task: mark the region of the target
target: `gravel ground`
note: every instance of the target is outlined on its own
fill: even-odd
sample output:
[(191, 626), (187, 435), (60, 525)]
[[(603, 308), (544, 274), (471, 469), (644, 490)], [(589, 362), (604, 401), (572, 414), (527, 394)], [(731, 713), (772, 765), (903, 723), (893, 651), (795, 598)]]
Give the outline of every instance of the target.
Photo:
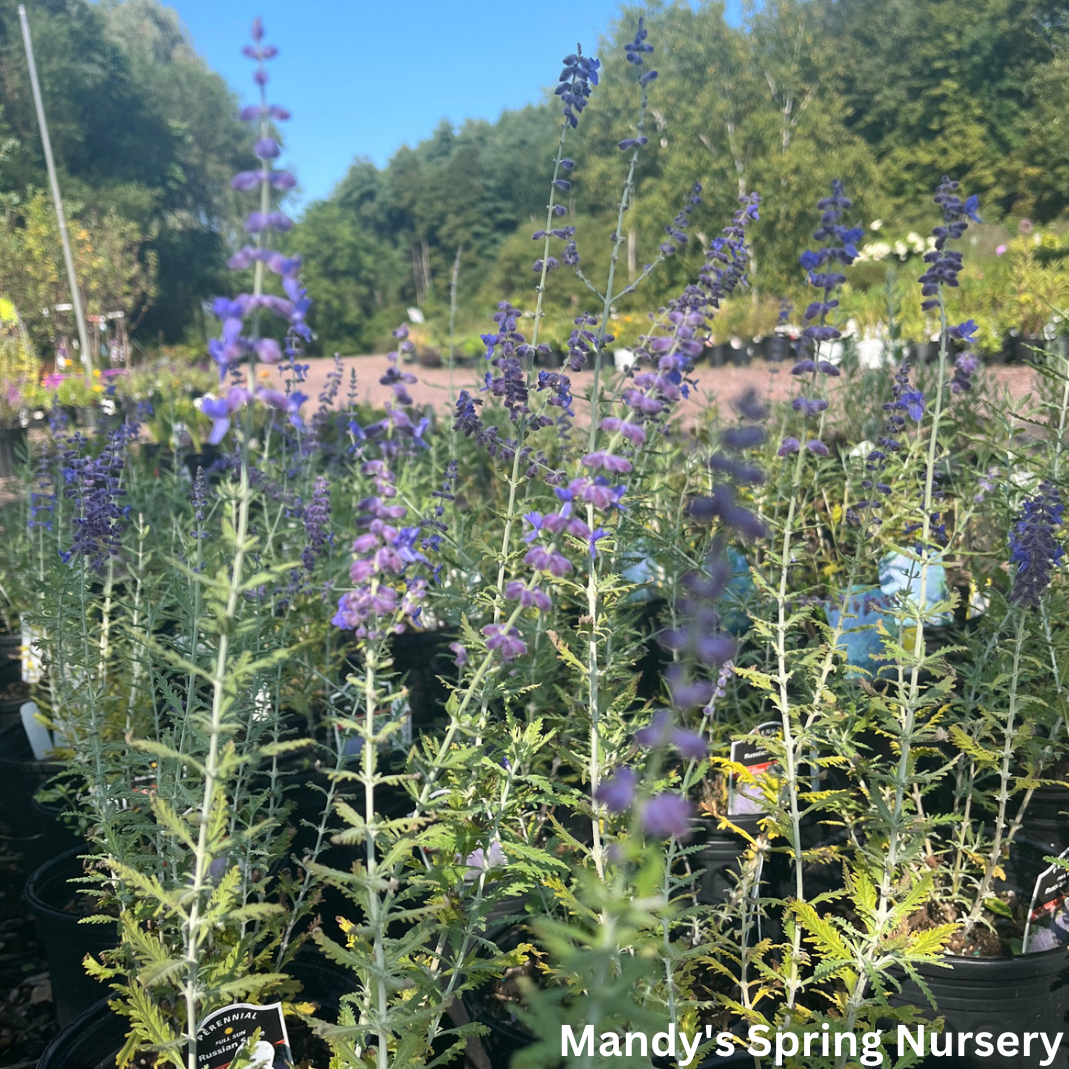
[[(713, 367), (701, 364), (697, 369), (698, 389), (680, 406), (685, 423), (693, 424), (700, 412), (714, 404), (726, 414), (733, 401), (750, 389), (773, 400), (785, 400), (795, 395), (800, 385), (782, 366), (754, 360), (746, 366)], [(450, 398), (463, 388), (475, 393), (481, 385), (485, 367), (481, 361), (477, 367), (457, 367), (452, 373), (446, 368), (425, 368), (414, 363), (404, 368), (418, 378), (408, 389), (415, 405), (422, 409), (429, 406), (438, 411), (450, 405)], [(385, 355), (343, 356), (344, 379), (337, 405), (346, 403), (351, 371), (357, 371), (357, 399), (378, 408), (393, 397), (391, 389), (378, 382), (390, 365)], [(1008, 392), (1012, 404), (1021, 412), (1026, 406), (1021, 404), (1035, 389), (1037, 374), (1032, 367), (1025, 365), (994, 365), (982, 370), (976, 379), (979, 383), (985, 377), (995, 393)], [(314, 409), (334, 362), (327, 358), (310, 358), (307, 379), (300, 389), (311, 398), (306, 411)], [(593, 375), (589, 370), (571, 375), (573, 394), (578, 398), (589, 396)], [(832, 407), (849, 402), (849, 384), (842, 379), (830, 379)], [(0, 506), (14, 500), (18, 489), (16, 480), (0, 480)], [(281, 385), (275, 369), (262, 368), (260, 380), (272, 385)], [(610, 389), (622, 379), (613, 371), (603, 378), (603, 384)], [(582, 404), (576, 408), (577, 418), (582, 419)]]
[[(726, 410), (730, 402), (752, 388), (760, 395), (780, 400), (792, 397), (798, 389), (798, 381), (788, 374), (784, 366), (755, 361), (745, 366), (712, 367), (700, 364), (695, 374), (699, 382), (699, 390), (681, 405), (684, 418), (689, 422), (704, 408), (714, 403)], [(384, 355), (342, 357), (345, 375), (341, 401), (347, 392), (351, 370), (356, 369), (358, 400), (380, 407), (393, 396), (391, 390), (378, 381), (390, 365)], [(436, 410), (450, 403), (450, 371), (445, 368), (425, 368), (413, 363), (404, 369), (416, 375), (418, 381), (407, 388), (417, 407), (431, 406)], [(1034, 390), (1036, 372), (1027, 365), (997, 365), (986, 369), (985, 374), (1001, 387), (1006, 387), (1017, 403)], [(329, 358), (311, 358), (306, 382), (300, 389), (310, 397), (313, 408), (334, 363)], [(468, 389), (473, 392), (481, 385), (486, 366), (456, 368), (452, 374), (452, 390)], [(592, 371), (571, 374), (573, 393), (578, 397), (588, 395), (593, 379)], [(830, 379), (833, 402), (848, 400), (848, 384), (842, 379)], [(613, 371), (605, 383), (610, 386), (620, 378)], [(269, 370), (265, 379), (277, 383), (277, 375)]]

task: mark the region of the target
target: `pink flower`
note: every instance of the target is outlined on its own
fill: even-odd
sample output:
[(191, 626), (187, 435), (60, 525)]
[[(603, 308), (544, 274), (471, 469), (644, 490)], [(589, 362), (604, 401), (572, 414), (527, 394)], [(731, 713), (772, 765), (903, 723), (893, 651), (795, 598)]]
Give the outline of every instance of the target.
[(996, 256), (1000, 257), (1004, 255), (1008, 250), (1006, 244), (1000, 244), (995, 250)]

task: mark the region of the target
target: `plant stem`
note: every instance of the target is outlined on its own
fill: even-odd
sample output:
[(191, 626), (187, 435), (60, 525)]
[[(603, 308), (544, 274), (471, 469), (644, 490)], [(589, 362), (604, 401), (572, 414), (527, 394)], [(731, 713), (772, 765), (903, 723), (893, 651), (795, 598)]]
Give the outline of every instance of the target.
[(1025, 612), (1019, 611), (1014, 647), (1012, 672), (1010, 678), (1009, 704), (1004, 732), (1002, 759), (999, 777), (998, 811), (994, 839), (990, 849), (982, 878), (978, 887), (973, 905), (965, 921), (966, 934), (974, 926), (984, 908), (985, 902), (991, 890), (1002, 847), (1006, 813), (1009, 797), (1010, 768), (1013, 755), (1014, 727), (1017, 713), (1018, 695), (1018, 681), (1025, 633)]
[(197, 1007), (203, 899), (205, 893), (212, 845), (209, 841), (211, 814), (220, 775), (220, 750), (226, 691), (228, 684), (227, 664), (231, 628), (236, 618), (241, 591), (243, 567), (247, 546), (250, 493), (247, 461), (243, 458), (241, 466), (234, 555), (229, 579), (227, 600), (220, 624), (220, 633), (212, 680), (213, 698), (209, 724), (209, 744), (204, 766), (204, 787), (190, 896), (191, 902), (185, 932), (185, 955), (186, 977), (183, 989), (186, 1011), (187, 1069), (197, 1069)]

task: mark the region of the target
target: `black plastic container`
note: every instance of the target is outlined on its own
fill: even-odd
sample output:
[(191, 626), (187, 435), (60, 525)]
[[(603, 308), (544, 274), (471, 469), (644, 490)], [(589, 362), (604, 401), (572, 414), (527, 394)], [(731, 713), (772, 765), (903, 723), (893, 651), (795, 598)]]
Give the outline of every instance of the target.
[[(930, 988), (940, 1016), (946, 1019), (946, 1032), (956, 1034), (987, 1032), (996, 1037), (1004, 1032), (1020, 1037), (1026, 1032), (1065, 1032), (1069, 1023), (1069, 948), (1057, 948), (1009, 959), (992, 959), (945, 956), (950, 969), (920, 965), (917, 970)], [(930, 1058), (923, 1064), (937, 1066), (952, 1064), (959, 1069), (1031, 1069), (1038, 1064), (1035, 1047), (1030, 1057), (994, 1055), (982, 1058), (968, 1053), (949, 1062), (943, 1057)], [(924, 995), (913, 981), (904, 978), (902, 993), (892, 998), (892, 1004), (912, 1004), (923, 1008), (934, 1017)], [(1049, 1069), (1069, 1069), (1069, 1055), (1063, 1042)]]
[(195, 479), (198, 468), (203, 469), (207, 480), (211, 484), (219, 482), (222, 478), (226, 465), (226, 459), (219, 450), (212, 446), (207, 446), (203, 452), (185, 454), (182, 459), (191, 479)]
[(0, 687), (5, 687), (12, 683), (18, 682), (21, 678), (21, 665), (20, 660), (13, 658), (0, 655)]
[(0, 632), (0, 659), (5, 658), (19, 660), (21, 648), (21, 632), (6, 632)]
[[(742, 872), (742, 866), (749, 843), (744, 837), (729, 829), (718, 829), (711, 821), (703, 836), (704, 842), (700, 850), (689, 857), (692, 869), (701, 870), (697, 883), (697, 901), (706, 905), (717, 905), (729, 901), (734, 893)], [(755, 838), (759, 833), (759, 816), (741, 816), (732, 817), (732, 822)], [(769, 857), (762, 869), (762, 883), (767, 884), (769, 877)]]
[(1028, 838), (1050, 846), (1058, 853), (1069, 847), (1069, 788), (1055, 785), (1041, 787), (1036, 789), (1029, 803), (1022, 826), (1022, 832)]
[[(919, 965), (916, 969), (930, 989), (938, 1010), (933, 1011), (921, 989), (908, 977), (901, 977), (902, 991), (889, 999), (891, 1005), (911, 1005), (919, 1007), (926, 1018), (944, 1017), (945, 1032), (955, 1034), (986, 1032), (996, 1037), (1003, 1032), (1020, 1037), (1026, 1032), (1069, 1032), (1069, 948), (1059, 947), (1046, 951), (1009, 958), (984, 958), (947, 955), (942, 959), (949, 968), (932, 965)], [(1016, 887), (1027, 899), (1037, 875), (1047, 866), (1044, 857), (1050, 850), (1041, 843), (1018, 839), (1011, 849), (1003, 887)], [(1034, 1048), (1030, 1057), (996, 1054), (980, 1058), (967, 1041), (963, 1057), (956, 1057), (952, 1064), (959, 1069), (1030, 1069), (1039, 1063)], [(1069, 1044), (1062, 1043), (1049, 1069), (1069, 1069)], [(938, 1067), (948, 1064), (947, 1059), (937, 1056), (922, 1064)]]
[(34, 834), (11, 845), (21, 854), (23, 872), (32, 873), (52, 859), (68, 851), (78, 848), (84, 851), (85, 841), (62, 820), (65, 808), (61, 803), (44, 802), (34, 797), (29, 804), (33, 814)]
[[(111, 1012), (105, 999), (94, 1004), (69, 1024), (65, 1029), (47, 1048), (37, 1063), (37, 1069), (114, 1069), (117, 1056), (124, 1042), (128, 1026), (127, 1020)], [(306, 958), (302, 953), (288, 971), (305, 986), (303, 995), (328, 1011), (327, 1016), (332, 1018), (336, 1013), (340, 998), (351, 987), (345, 973), (329, 963), (310, 955)]]
[(106, 986), (86, 974), (82, 962), (87, 955), (110, 949), (118, 944), (118, 925), (80, 923), (81, 918), (77, 912), (66, 909), (77, 894), (76, 886), (68, 882), (83, 875), (83, 866), (78, 856), (86, 851), (84, 846), (77, 846), (48, 862), (36, 871), (27, 883), (26, 898), (38, 924), (39, 932), (48, 959), (55, 1013), (58, 1024), (64, 1028), (86, 1010), (100, 1000), (107, 990)]
[[(392, 671), (407, 690), (413, 736), (446, 722), (446, 705), (450, 691), (441, 679), (454, 680), (459, 679), (459, 671), (455, 664), (455, 655), (448, 646), (459, 638), (454, 632), (442, 630), (408, 631), (389, 637), (390, 654), (393, 661)], [(361, 667), (358, 653), (346, 654), (347, 670), (359, 671)]]
[(8, 700), (0, 700), (0, 729), (14, 723), (21, 723), (21, 709), (23, 704), (29, 700), (27, 689), (24, 694)]
[(37, 818), (30, 804), (32, 798), (51, 776), (61, 770), (55, 762), (35, 760), (20, 717), (0, 727), (0, 809), (4, 820), (17, 836), (24, 838), (38, 834)]

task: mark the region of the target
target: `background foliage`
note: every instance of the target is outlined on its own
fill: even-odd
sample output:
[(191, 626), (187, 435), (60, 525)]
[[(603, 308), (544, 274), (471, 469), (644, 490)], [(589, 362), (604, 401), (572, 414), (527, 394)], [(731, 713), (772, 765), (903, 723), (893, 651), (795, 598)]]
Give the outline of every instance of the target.
[[(796, 217), (836, 176), (845, 178), (864, 220), (894, 219), (903, 231), (887, 236), (892, 243), (921, 224), (915, 213), (944, 172), (979, 194), (988, 222), (1004, 221), (1011, 235), (1022, 217), (1058, 231), (1066, 212), (1069, 152), (1061, 125), (1068, 106), (1067, 0), (769, 0), (745, 5), (742, 26), (729, 25), (721, 2), (624, 4), (594, 51), (605, 59), (602, 79), (576, 141), (572, 213), (580, 251), (604, 249), (624, 172), (614, 145), (633, 119), (637, 88), (621, 74), (621, 44), (641, 12), (658, 42), (659, 79), (652, 89), (651, 147), (640, 169), (627, 249), (629, 274), (649, 261), (695, 177), (705, 186), (705, 203), (695, 227), (707, 236), (718, 231), (741, 189), (760, 189), (766, 203), (754, 240), (756, 299), (801, 298), (792, 239), (803, 221)], [(144, 309), (141, 338), (203, 341), (202, 301), (226, 289), (220, 270), (234, 239), (236, 215), (226, 176), (249, 165), (232, 94), (196, 53), (173, 11), (153, 0), (43, 0), (34, 7), (34, 35), (52, 133), (65, 187), (87, 229), (111, 212), (127, 222), (143, 262), (155, 257), (158, 291)], [(474, 336), (499, 299), (520, 297), (534, 254), (528, 238), (544, 211), (541, 175), (552, 156), (557, 129), (549, 100), (497, 118), (441, 125), (414, 147), (403, 146), (381, 170), (359, 155), (328, 199), (309, 205), (288, 243), (305, 255), (319, 352), (360, 351), (383, 345), (405, 306), (418, 305), (429, 315), (431, 341), (444, 348), (450, 273), (460, 248), (460, 334)], [(0, 189), (13, 225), (22, 227), (28, 191), (46, 184), (13, 0), (0, 0)], [(566, 335), (575, 306), (586, 300), (581, 284), (562, 271), (549, 280), (546, 327)], [(658, 274), (654, 299), (663, 299), (694, 273), (700, 254), (695, 242)], [(12, 291), (14, 263), (0, 264), (0, 291)], [(870, 284), (882, 292), (885, 268), (876, 264)], [(759, 332), (761, 315), (737, 328)], [(993, 245), (967, 254), (993, 257)]]

